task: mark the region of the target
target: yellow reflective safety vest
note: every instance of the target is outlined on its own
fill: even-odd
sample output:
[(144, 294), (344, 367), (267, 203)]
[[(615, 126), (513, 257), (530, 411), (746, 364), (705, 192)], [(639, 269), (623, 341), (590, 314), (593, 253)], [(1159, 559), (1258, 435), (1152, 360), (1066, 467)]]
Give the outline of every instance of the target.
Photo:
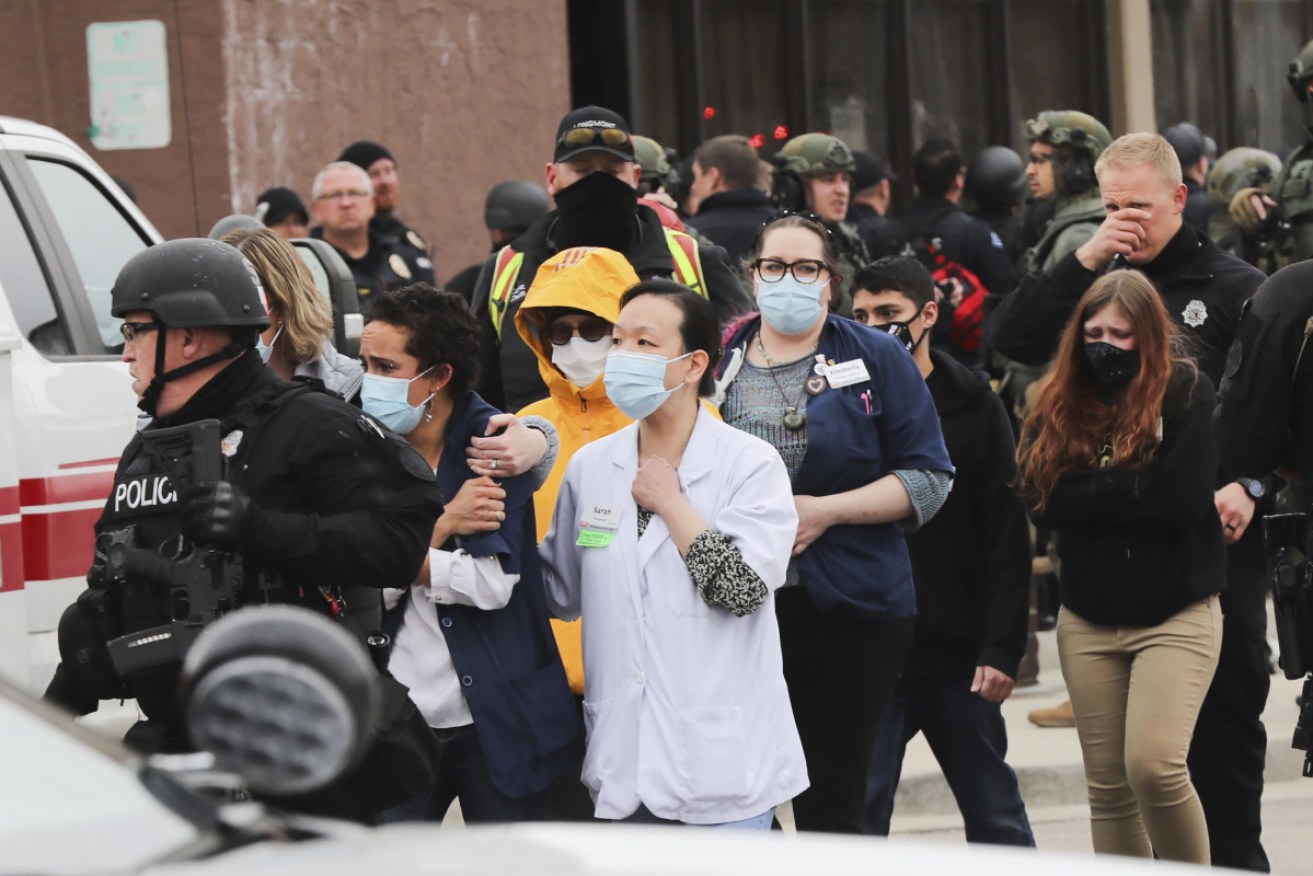
[[(511, 294), (523, 264), (525, 254), (507, 245), (498, 252), (489, 293), (489, 314), (498, 340), (502, 335), (504, 318), (509, 306)], [(667, 245), (674, 265), (674, 279), (704, 297), (708, 297), (697, 241), (686, 233), (663, 227)]]

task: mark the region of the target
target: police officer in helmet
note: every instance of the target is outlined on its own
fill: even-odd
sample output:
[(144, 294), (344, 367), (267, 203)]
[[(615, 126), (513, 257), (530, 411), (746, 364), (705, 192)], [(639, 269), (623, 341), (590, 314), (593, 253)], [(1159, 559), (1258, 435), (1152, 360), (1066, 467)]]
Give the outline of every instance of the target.
[(1025, 199), (1028, 189), (1025, 164), (1013, 149), (1007, 146), (993, 145), (978, 151), (968, 164), (963, 197), (975, 206), (967, 211), (974, 217), (986, 223), (1002, 242), (1010, 261), (1016, 264), (1025, 250), (1024, 235), (1021, 218), (1018, 211)]
[[(496, 184), (488, 193), (485, 200), (484, 223), (491, 240), (491, 252), (495, 254), (500, 249), (514, 240), (550, 211), (549, 199), (541, 185), (524, 180), (510, 180)], [(470, 303), (484, 262), (480, 261), (463, 269), (444, 284), (443, 288), (461, 295)]]
[(837, 252), (842, 279), (838, 292), (832, 298), (831, 309), (840, 315), (852, 317), (851, 289), (856, 273), (870, 261), (871, 255), (856, 226), (847, 220), (851, 197), (853, 176), (857, 169), (856, 159), (847, 145), (837, 137), (822, 133), (809, 133), (792, 138), (770, 159), (776, 168), (774, 176), (774, 194), (781, 207), (787, 210), (807, 210), (819, 217), (831, 234), (831, 242)]
[[(146, 750), (181, 751), (190, 748), (176, 700), (181, 654), (161, 653), (146, 667), (120, 673), (106, 642), (179, 620), (166, 574), (192, 551), (217, 550), (237, 577), (235, 606), (268, 602), (291, 603), (333, 616), (361, 635), (379, 628), (380, 587), (407, 587), (420, 568), (442, 501), (429, 467), (408, 444), (353, 407), (307, 383), (286, 384), (265, 366), (255, 348), (257, 333), (270, 324), (253, 267), (234, 247), (210, 239), (182, 239), (155, 245), (128, 260), (113, 286), (111, 314), (123, 320), (124, 351), (141, 409), (154, 419), (125, 447), (105, 509), (96, 524), (97, 551), (85, 590), (60, 621), (61, 660), (46, 696), (80, 714), (94, 711), (100, 699), (135, 697), (146, 719), (129, 733), (129, 741)], [(207, 459), (222, 472), (217, 482), (188, 483), (169, 474), (177, 468), (150, 447), (154, 432), (214, 420), (223, 443)], [(106, 547), (112, 543), (138, 553), (155, 571), (117, 563)], [(193, 446), (185, 456), (198, 465), (202, 451)]]
[(1230, 205), (1230, 213), (1237, 226), (1249, 237), (1265, 242), (1275, 249), (1275, 260), (1278, 268), (1313, 257), (1313, 184), (1309, 181), (1313, 173), (1313, 41), (1309, 41), (1289, 65), (1287, 81), (1305, 117), (1306, 142), (1287, 158), (1277, 178), (1265, 192), (1257, 186), (1245, 187), (1235, 194)]
[(1089, 240), (1104, 218), (1104, 209), (1094, 168), (1098, 158), (1112, 141), (1109, 131), (1100, 121), (1085, 113), (1073, 110), (1043, 111), (1025, 124), (1025, 131), (1030, 144), (1026, 172), (1032, 195), (1036, 201), (1053, 204), (1053, 215), (1036, 244), (1023, 257), (1020, 270), (1024, 273), (1046, 270)]
[(1272, 152), (1252, 147), (1238, 147), (1228, 151), (1217, 160), (1209, 171), (1205, 183), (1205, 192), (1213, 207), (1208, 232), (1220, 248), (1236, 255), (1267, 273), (1275, 271), (1272, 248), (1241, 232), (1229, 212), (1229, 206), (1237, 193), (1246, 188), (1262, 193), (1266, 191), (1280, 173), (1282, 165), (1280, 158)]

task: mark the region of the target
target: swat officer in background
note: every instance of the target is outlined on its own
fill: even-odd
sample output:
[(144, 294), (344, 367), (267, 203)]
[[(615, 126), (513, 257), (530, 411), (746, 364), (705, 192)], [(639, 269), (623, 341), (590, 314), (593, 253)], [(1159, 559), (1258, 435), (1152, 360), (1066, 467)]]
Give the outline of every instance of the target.
[[(126, 262), (113, 287), (111, 314), (123, 320), (124, 351), (141, 409), (154, 419), (125, 449), (115, 475), (115, 486), (96, 525), (97, 551), (86, 589), (60, 621), (61, 662), (45, 696), (82, 715), (97, 709), (98, 700), (135, 697), (146, 720), (129, 731), (128, 742), (148, 751), (184, 751), (190, 747), (176, 702), (181, 653), (125, 676), (116, 671), (105, 645), (115, 637), (168, 625), (175, 619), (168, 585), (128, 567), (123, 576), (103, 548), (111, 539), (153, 556), (155, 565), (184, 556), (193, 547), (218, 549), (240, 558), (239, 606), (269, 601), (295, 604), (337, 617), (362, 636), (380, 628), (380, 587), (407, 587), (420, 569), (442, 502), (430, 468), (408, 444), (353, 407), (308, 383), (285, 384), (265, 365), (255, 348), (257, 333), (270, 325), (253, 268), (233, 246), (207, 239), (183, 239), (154, 245)], [(154, 431), (213, 419), (220, 424), (223, 479), (207, 484), (174, 484), (142, 441)]]
[(1229, 205), (1239, 190), (1250, 188), (1263, 193), (1280, 173), (1282, 164), (1278, 156), (1273, 153), (1253, 147), (1238, 147), (1228, 151), (1217, 160), (1207, 175), (1205, 189), (1213, 209), (1210, 216), (1209, 234), (1220, 249), (1234, 254), (1268, 274), (1275, 271), (1274, 254), (1269, 242), (1256, 239), (1241, 233), (1230, 214)]
[(371, 295), (417, 282), (435, 284), (431, 265), (425, 257), (423, 264), (415, 257), (413, 249), (405, 249), (397, 237), (379, 231), (371, 224), (375, 212), (373, 186), (369, 174), (355, 163), (338, 161), (328, 165), (316, 175), (312, 187), (312, 215), (320, 224), (309, 232), (311, 237), (325, 240), (337, 250), (351, 271), (356, 284), (361, 306), (367, 312)]
[(1099, 157), (1112, 141), (1109, 131), (1100, 121), (1082, 111), (1044, 111), (1025, 123), (1025, 129), (1030, 145), (1026, 172), (1032, 195), (1037, 202), (1052, 203), (1052, 214), (1039, 239), (1022, 258), (1020, 268), (1022, 274), (1048, 270), (1091, 238), (1106, 216), (1094, 168)]
[(971, 204), (967, 208), (968, 214), (986, 223), (999, 238), (1009, 259), (1015, 267), (1026, 248), (1023, 224), (1019, 211), (1028, 190), (1028, 183), (1025, 164), (1013, 149), (1007, 146), (993, 145), (978, 151), (968, 164), (963, 196)]
[(1258, 241), (1266, 240), (1275, 247), (1275, 263), (1278, 268), (1313, 257), (1313, 41), (1309, 41), (1290, 64), (1287, 80), (1304, 113), (1306, 128), (1306, 142), (1286, 159), (1279, 175), (1266, 194), (1256, 187), (1246, 187), (1235, 194), (1230, 205), (1231, 216), (1244, 234)]
[[(493, 254), (517, 238), (549, 212), (550, 203), (542, 185), (524, 180), (511, 180), (499, 183), (489, 190), (485, 200), (484, 224), (489, 234)], [(465, 268), (449, 280), (443, 288), (461, 295), (470, 303), (484, 262), (480, 261)]]
[(841, 139), (825, 133), (807, 133), (789, 140), (770, 160), (774, 165), (774, 195), (781, 208), (794, 211), (807, 210), (815, 214), (829, 230), (831, 243), (835, 248), (842, 280), (837, 294), (833, 295), (830, 306), (832, 311), (846, 317), (852, 316), (851, 289), (858, 271), (869, 263), (872, 257), (855, 224), (847, 220), (851, 198), (853, 176), (857, 167), (853, 153)]
[(398, 212), (401, 201), (401, 190), (399, 169), (393, 154), (385, 147), (375, 142), (362, 140), (351, 144), (342, 151), (336, 160), (356, 164), (368, 173), (374, 190), (374, 214), (370, 222), (371, 228), (379, 234), (396, 238), (397, 245), (408, 261), (416, 264), (427, 275), (417, 277), (415, 282), (433, 283), (433, 276), (436, 272), (432, 260), (432, 249), (419, 233), (400, 219)]

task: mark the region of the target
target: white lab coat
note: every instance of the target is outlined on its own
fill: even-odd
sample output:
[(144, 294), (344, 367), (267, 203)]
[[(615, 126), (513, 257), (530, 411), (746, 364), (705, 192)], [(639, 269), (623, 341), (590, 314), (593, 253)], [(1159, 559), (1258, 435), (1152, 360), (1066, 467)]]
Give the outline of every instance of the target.
[[(592, 792), (598, 818), (619, 819), (632, 814), (642, 802), (656, 816), (698, 825), (749, 819), (794, 797), (808, 786), (805, 762), (784, 679), (773, 592), (782, 585), (798, 523), (791, 486), (782, 460), (771, 445), (722, 423), (701, 409), (678, 471), (683, 490), (708, 527), (729, 537), (772, 593), (761, 608), (742, 619), (702, 601), (663, 520), (654, 515), (641, 540), (637, 535), (637, 508), (630, 491), (637, 471), (638, 424), (581, 447), (570, 461), (558, 497), (552, 527), (540, 548), (549, 608), (563, 620), (583, 615), (587, 748), (582, 779)], [(579, 523), (595, 505), (621, 513), (614, 541), (604, 548), (578, 547)]]

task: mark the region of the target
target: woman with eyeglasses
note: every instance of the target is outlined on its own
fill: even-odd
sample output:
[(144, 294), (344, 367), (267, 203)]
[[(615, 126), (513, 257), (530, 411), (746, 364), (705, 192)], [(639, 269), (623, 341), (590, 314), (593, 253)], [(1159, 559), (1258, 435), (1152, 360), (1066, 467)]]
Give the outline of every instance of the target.
[(806, 769), (782, 671), (773, 593), (782, 583), (797, 522), (783, 465), (770, 446), (717, 420), (698, 398), (712, 389), (711, 371), (720, 355), (719, 329), (713, 305), (692, 291), (669, 280), (648, 280), (625, 291), (613, 329), (603, 382), (610, 400), (635, 423), (578, 449), (564, 474), (551, 527), (541, 547), (549, 605), (559, 618), (583, 617), (588, 743), (582, 772), (600, 819), (646, 823), (667, 822), (769, 831), (775, 807), (807, 787)]
[(789, 213), (763, 226), (749, 255), (748, 267), (760, 312), (731, 330), (716, 394), (725, 422), (767, 441), (780, 453), (791, 479), (799, 523), (793, 542), (787, 583), (775, 600), (787, 679), (812, 785), (793, 802), (794, 817), (800, 830), (862, 833), (866, 775), (880, 718), (894, 688), (911, 639), (916, 605), (910, 562), (902, 531), (930, 519), (946, 498), (953, 472), (930, 394), (912, 358), (894, 337), (831, 313), (829, 304), (840, 279), (828, 231), (815, 216)]
[(407, 688), (443, 751), (436, 782), (417, 799), (389, 813), (389, 820), (441, 820), (453, 800), (459, 797), (466, 822), (538, 820), (545, 816), (547, 787), (582, 755), (581, 727), (549, 625), (536, 548), (531, 475), (485, 478), (467, 464), (467, 445), (501, 415), (472, 391), (478, 368), (478, 335), (473, 314), (461, 296), (419, 284), (378, 295), (360, 341), (365, 373), (361, 396), (363, 409), (406, 440), (431, 466), (445, 502), (422, 567), (389, 616), (396, 626), (389, 670)]
[(1058, 535), (1060, 606), (1057, 639), (1062, 671), (1071, 700), (1087, 779), (1094, 852), (1209, 864), (1209, 829), (1186, 762), (1198, 715), (1217, 666), (1222, 642), (1222, 613), (1217, 594), (1225, 587), (1226, 550), (1214, 493), (1218, 456), (1213, 437), (1214, 388), (1186, 353), (1181, 335), (1154, 285), (1139, 271), (1117, 270), (1100, 277), (1079, 300), (1023, 428), (1018, 447), (1018, 485), (1036, 524), (1051, 526)]

